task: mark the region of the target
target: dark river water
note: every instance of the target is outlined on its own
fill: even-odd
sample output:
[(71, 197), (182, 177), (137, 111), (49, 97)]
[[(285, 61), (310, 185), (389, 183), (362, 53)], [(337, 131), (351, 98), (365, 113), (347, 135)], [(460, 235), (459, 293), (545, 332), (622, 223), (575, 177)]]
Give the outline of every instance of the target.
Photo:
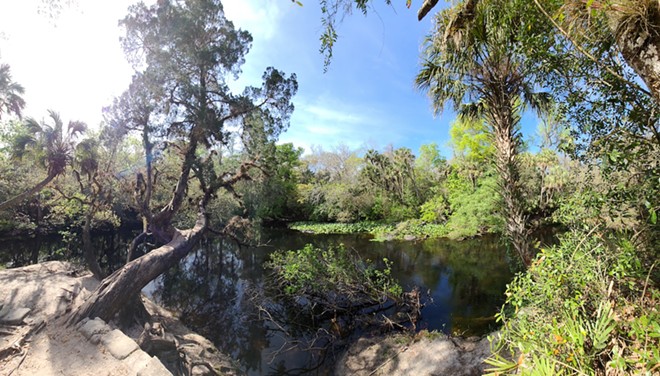
[[(298, 249), (309, 243), (321, 248), (342, 243), (366, 259), (381, 260), (385, 257), (392, 261), (392, 273), (406, 291), (417, 286), (423, 293), (425, 305), (416, 329), (436, 330), (465, 336), (485, 334), (494, 328), (494, 315), (504, 301), (504, 291), (512, 276), (506, 260), (504, 247), (497, 236), (460, 241), (441, 239), (412, 242), (404, 241), (375, 242), (362, 235), (314, 235), (291, 231), (270, 231), (263, 234), (260, 247), (240, 247), (226, 241), (206, 240), (177, 267), (169, 271), (147, 286), (143, 291), (159, 303), (178, 312), (186, 324), (215, 343), (221, 350), (231, 355), (249, 375), (328, 374), (332, 372), (335, 356), (356, 336), (348, 336), (332, 346), (309, 340), (317, 337), (319, 329), (310, 327), (304, 330), (270, 322), (265, 314), (256, 308), (269, 294), (262, 291), (269, 278), (263, 266), (272, 251)], [(52, 259), (76, 259), (76, 242), (64, 242), (57, 237), (4, 242), (0, 246), (0, 262), (7, 266), (16, 266)], [(97, 236), (98, 248), (106, 251), (102, 266), (109, 268), (122, 264), (127, 236)], [(327, 351), (309, 350), (325, 346)]]

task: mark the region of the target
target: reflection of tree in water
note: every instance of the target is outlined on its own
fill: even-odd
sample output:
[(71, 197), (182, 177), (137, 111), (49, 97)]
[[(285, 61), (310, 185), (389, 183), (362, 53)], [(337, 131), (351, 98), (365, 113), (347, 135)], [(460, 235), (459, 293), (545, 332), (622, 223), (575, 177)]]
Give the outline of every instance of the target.
[(447, 274), (447, 280), (451, 288), (452, 322), (453, 330), (457, 332), (478, 333), (484, 330), (488, 330), (488, 326), (493, 323), (492, 317), (503, 303), (506, 285), (512, 278), (505, 256), (505, 252), (503, 246), (496, 237), (487, 236), (479, 239), (456, 242), (443, 242), (439, 244), (428, 242), (423, 244), (431, 256), (438, 258), (445, 267), (443, 273)]
[(161, 303), (178, 312), (181, 318), (194, 330), (213, 341), (221, 349), (239, 359), (250, 369), (258, 368), (261, 361), (259, 350), (268, 346), (263, 325), (255, 325), (247, 320), (251, 310), (246, 295), (250, 282), (241, 277), (246, 268), (245, 261), (252, 263), (250, 255), (229, 242), (218, 240), (206, 240), (181, 263), (164, 274), (159, 280), (155, 293)]
[[(82, 252), (79, 235), (72, 232), (69, 236), (64, 237), (60, 235), (46, 235), (38, 234), (33, 237), (27, 237), (12, 239), (4, 239), (0, 248), (0, 263), (8, 267), (19, 267), (46, 261), (63, 260), (82, 263)], [(93, 234), (93, 244), (99, 255), (99, 263), (104, 270), (111, 272), (122, 266), (125, 261), (125, 255), (126, 241), (128, 234), (112, 232), (98, 232)]]
[[(392, 272), (406, 291), (415, 286), (420, 286), (423, 293), (430, 289), (436, 301), (422, 311), (424, 323), (419, 323), (418, 328), (442, 329), (442, 325), (459, 332), (471, 328), (468, 333), (478, 334), (489, 328), (479, 326), (480, 318), (493, 315), (502, 303), (505, 286), (511, 279), (503, 248), (495, 236), (458, 242), (442, 239), (417, 242), (394, 241), (390, 242), (371, 242), (368, 237), (356, 235), (314, 235), (278, 230), (261, 236), (266, 247), (238, 249), (233, 243), (208, 240), (180, 264), (163, 275), (156, 284), (155, 297), (165, 306), (180, 312), (181, 317), (190, 327), (211, 340), (222, 350), (240, 361), (250, 374), (294, 374), (303, 372), (305, 367), (313, 366), (319, 359), (302, 349), (280, 354), (271, 364), (271, 353), (284, 344), (289, 345), (301, 337), (315, 338), (317, 327), (308, 324), (306, 333), (303, 324), (300, 328), (286, 327), (287, 336), (259, 318), (258, 313), (250, 301), (253, 292), (264, 289), (264, 271), (262, 266), (272, 251), (301, 249), (308, 242), (321, 249), (343, 243), (347, 248), (354, 249), (363, 258), (378, 261), (385, 257), (393, 261)], [(36, 257), (41, 261), (56, 258), (57, 250), (66, 246), (56, 237), (5, 243), (4, 252), (0, 252), (0, 261), (17, 265), (29, 264)], [(98, 236), (93, 237), (97, 244), (102, 266), (112, 269), (125, 262), (125, 236)], [(314, 370), (312, 374), (329, 373), (332, 365), (330, 360), (324, 367)], [(76, 259), (77, 247), (71, 245), (68, 256), (59, 259)], [(302, 324), (306, 323), (300, 318), (296, 318)]]

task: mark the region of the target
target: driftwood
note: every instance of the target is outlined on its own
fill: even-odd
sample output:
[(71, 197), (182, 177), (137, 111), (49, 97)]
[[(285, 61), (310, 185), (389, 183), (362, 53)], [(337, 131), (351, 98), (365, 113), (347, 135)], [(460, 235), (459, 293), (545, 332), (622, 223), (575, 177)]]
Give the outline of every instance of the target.
[(28, 354), (28, 350), (25, 345), (29, 341), (32, 336), (36, 334), (45, 327), (46, 323), (45, 321), (40, 321), (34, 324), (14, 327), (10, 326), (3, 326), (1, 330), (2, 335), (10, 337), (8, 338), (3, 338), (0, 347), (0, 359), (4, 359), (10, 356), (19, 356), (21, 357), (17, 364), (5, 375), (9, 376), (19, 368)]

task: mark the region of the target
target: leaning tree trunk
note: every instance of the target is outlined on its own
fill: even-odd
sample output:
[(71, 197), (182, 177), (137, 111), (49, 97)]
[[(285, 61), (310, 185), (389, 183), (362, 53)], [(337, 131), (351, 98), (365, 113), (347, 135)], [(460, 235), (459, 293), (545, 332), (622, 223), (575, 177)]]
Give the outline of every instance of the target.
[(503, 203), (503, 212), (505, 224), (504, 232), (525, 266), (529, 266), (532, 258), (527, 220), (524, 210), (520, 182), (520, 175), (518, 159), (519, 138), (516, 132), (513, 109), (508, 100), (508, 104), (503, 104), (492, 115), (493, 133), (496, 150), (496, 166), (500, 179), (499, 185)]
[(57, 175), (55, 174), (49, 174), (45, 179), (32, 188), (10, 199), (0, 203), (0, 211), (5, 210), (14, 206), (18, 204), (27, 198), (32, 196), (40, 191), (50, 183)]
[(207, 228), (206, 214), (202, 212), (194, 228), (187, 230), (175, 230), (175, 234), (170, 242), (152, 251), (145, 255), (130, 262), (103, 280), (99, 286), (85, 302), (72, 313), (68, 320), (71, 325), (87, 317), (92, 318), (98, 317), (108, 322), (133, 299), (151, 281), (183, 259), (198, 242)]

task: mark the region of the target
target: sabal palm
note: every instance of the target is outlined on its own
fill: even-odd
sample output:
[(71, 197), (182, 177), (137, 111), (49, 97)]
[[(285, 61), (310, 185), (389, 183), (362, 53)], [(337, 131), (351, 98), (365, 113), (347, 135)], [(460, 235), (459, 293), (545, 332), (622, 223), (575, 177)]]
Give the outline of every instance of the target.
[(0, 120), (4, 113), (10, 114), (12, 113), (20, 117), (25, 106), (25, 102), (22, 96), (24, 93), (24, 88), (20, 85), (12, 81), (9, 65), (1, 64), (0, 67)]
[(15, 158), (21, 159), (28, 154), (32, 155), (37, 162), (47, 169), (47, 176), (40, 182), (28, 190), (0, 204), (0, 211), (17, 204), (40, 191), (54, 179), (65, 171), (72, 159), (76, 137), (84, 133), (87, 127), (85, 123), (77, 121), (69, 122), (65, 132), (63, 123), (58, 113), (49, 110), (50, 124), (44, 121), (39, 122), (31, 118), (26, 120), (23, 124), (23, 131), (13, 138), (12, 153)]
[(500, 193), (502, 197), (505, 223), (505, 233), (524, 263), (528, 264), (531, 259), (528, 229), (520, 191), (518, 157), (521, 141), (519, 130), (520, 115), (526, 105), (543, 110), (549, 102), (549, 96), (542, 93), (534, 93), (520, 60), (515, 54), (515, 26), (502, 27), (504, 22), (513, 23), (504, 6), (493, 6), (491, 2), (467, 0), (441, 12), (436, 16), (434, 33), (426, 39), (422, 68), (416, 79), (417, 86), (428, 92), (437, 113), (442, 112), (446, 104), (451, 104), (461, 117), (483, 118), (495, 148), (495, 164), (500, 176)]

